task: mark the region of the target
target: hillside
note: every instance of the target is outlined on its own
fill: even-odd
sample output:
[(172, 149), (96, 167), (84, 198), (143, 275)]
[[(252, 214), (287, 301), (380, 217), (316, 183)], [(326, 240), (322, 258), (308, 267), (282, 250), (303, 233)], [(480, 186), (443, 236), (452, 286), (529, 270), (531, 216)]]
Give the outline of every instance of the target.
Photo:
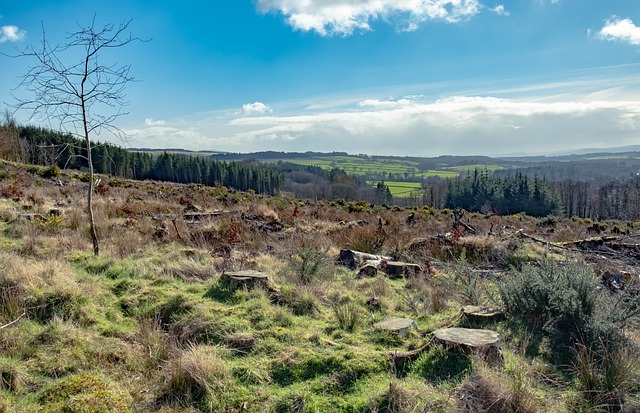
[[(85, 212), (86, 185), (81, 171), (65, 170), (58, 177), (55, 170), (0, 162), (0, 385), (0, 412), (416, 412), (492, 412), (637, 411), (640, 407), (638, 267), (640, 223), (623, 221), (596, 222), (550, 216), (542, 218), (455, 213), (447, 209), (382, 207), (363, 202), (300, 201), (289, 197), (260, 195), (201, 185), (129, 180), (102, 175), (96, 191), (95, 209), (102, 256), (91, 256)], [(443, 328), (488, 329), (498, 334), (501, 350), (450, 346), (435, 336)], [(388, 257), (358, 268), (336, 258), (346, 249)], [(460, 313), (464, 305), (498, 307), (505, 317), (483, 321)], [(386, 331), (379, 323), (393, 316), (415, 321), (405, 335)], [(252, 282), (228, 275), (247, 270), (263, 273), (269, 278)], [(397, 266), (396, 260), (417, 266)]]

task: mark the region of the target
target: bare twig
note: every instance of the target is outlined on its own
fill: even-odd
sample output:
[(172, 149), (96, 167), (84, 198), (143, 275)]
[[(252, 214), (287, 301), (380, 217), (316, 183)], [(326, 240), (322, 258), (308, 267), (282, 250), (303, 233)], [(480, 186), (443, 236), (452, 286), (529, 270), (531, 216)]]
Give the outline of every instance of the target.
[(0, 326), (0, 329), (3, 329), (8, 327), (18, 322), (22, 317), (26, 315), (26, 312), (23, 312), (19, 317), (12, 321), (4, 325)]

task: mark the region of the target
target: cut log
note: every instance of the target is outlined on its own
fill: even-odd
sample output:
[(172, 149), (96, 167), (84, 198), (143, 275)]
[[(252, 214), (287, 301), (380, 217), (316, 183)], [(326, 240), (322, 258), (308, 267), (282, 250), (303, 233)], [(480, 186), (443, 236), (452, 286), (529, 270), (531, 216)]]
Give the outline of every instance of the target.
[(386, 273), (389, 277), (393, 279), (400, 278), (417, 275), (422, 272), (422, 267), (416, 264), (407, 263), (403, 262), (389, 261), (383, 261), (380, 265), (380, 269)]
[(233, 272), (227, 273), (223, 273), (221, 277), (221, 281), (226, 281), (232, 289), (250, 289), (258, 286), (263, 287), (267, 287), (269, 282), (270, 277), (266, 273), (250, 270), (243, 271)]
[(358, 274), (358, 278), (371, 278), (376, 276), (378, 271), (377, 266), (371, 263), (367, 262), (359, 268)]
[(416, 329), (418, 328), (414, 320), (404, 318), (396, 317), (391, 317), (379, 322), (374, 324), (375, 328), (387, 331), (396, 334), (398, 334), (403, 337), (407, 336), (411, 328)]
[(494, 308), (475, 306), (466, 306), (462, 308), (462, 312), (467, 319), (467, 320), (471, 322), (482, 323), (493, 320), (501, 320), (503, 317), (503, 313), (499, 310)]
[(336, 261), (336, 263), (347, 267), (354, 270), (367, 261), (378, 261), (385, 260), (389, 261), (393, 258), (388, 257), (370, 254), (356, 251), (352, 250), (341, 250), (339, 256)]

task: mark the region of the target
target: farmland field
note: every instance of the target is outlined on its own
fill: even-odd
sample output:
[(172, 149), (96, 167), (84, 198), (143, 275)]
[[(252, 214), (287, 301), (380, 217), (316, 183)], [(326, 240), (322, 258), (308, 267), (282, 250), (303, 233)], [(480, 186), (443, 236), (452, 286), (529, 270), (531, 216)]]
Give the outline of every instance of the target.
[[(422, 187), (421, 183), (417, 182), (400, 182), (392, 181), (386, 182), (385, 180), (385, 184), (390, 188), (391, 194), (395, 197), (400, 197), (400, 198), (413, 196), (415, 194), (422, 194)], [(374, 186), (378, 183), (373, 181), (369, 183)]]

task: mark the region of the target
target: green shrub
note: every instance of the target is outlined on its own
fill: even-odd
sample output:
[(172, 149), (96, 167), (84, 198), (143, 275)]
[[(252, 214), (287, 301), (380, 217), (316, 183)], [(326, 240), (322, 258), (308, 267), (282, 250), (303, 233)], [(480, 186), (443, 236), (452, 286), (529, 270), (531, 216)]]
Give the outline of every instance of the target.
[(61, 176), (61, 172), (59, 167), (55, 163), (48, 168), (46, 170), (42, 171), (42, 177), (47, 178), (58, 178)]
[(633, 312), (626, 311), (621, 300), (611, 301), (607, 291), (599, 290), (599, 282), (589, 267), (575, 263), (561, 264), (549, 260), (541, 262), (540, 266), (525, 265), (521, 271), (512, 271), (497, 285), (505, 312), (511, 320), (522, 323), (532, 328), (534, 333), (541, 333), (549, 339), (552, 352), (557, 361), (568, 362), (571, 357), (571, 350), (576, 343), (586, 343), (592, 350), (603, 345), (612, 348), (619, 346), (623, 341), (618, 329), (633, 316)]

